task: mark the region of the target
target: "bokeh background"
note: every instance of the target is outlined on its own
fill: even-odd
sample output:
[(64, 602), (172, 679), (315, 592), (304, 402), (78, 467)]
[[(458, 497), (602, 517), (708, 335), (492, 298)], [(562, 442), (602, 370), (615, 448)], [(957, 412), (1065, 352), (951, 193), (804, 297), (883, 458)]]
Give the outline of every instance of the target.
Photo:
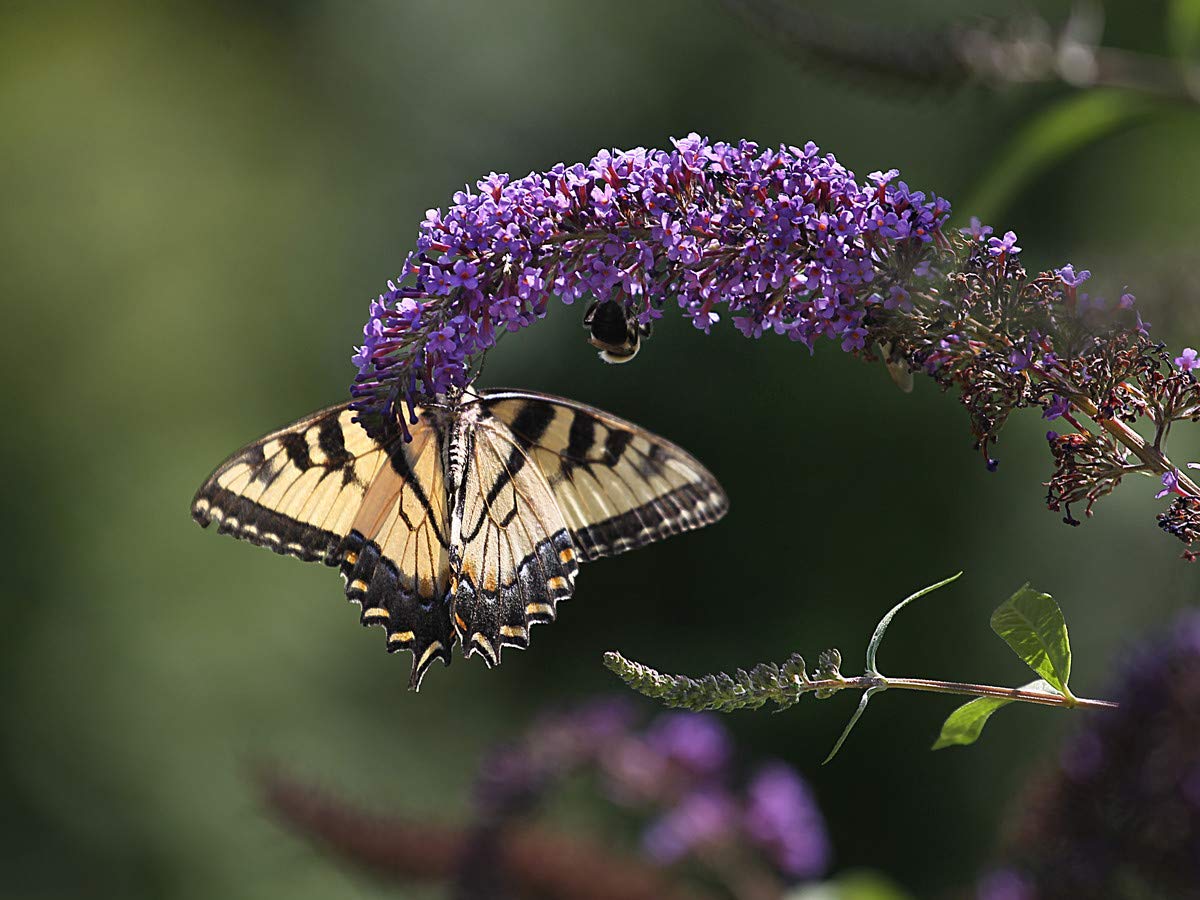
[[(1177, 348), (1200, 340), (1192, 270), (1200, 240), (1200, 107), (1132, 96), (1137, 115), (1117, 115), (1085, 140), (1045, 144), (1046, 119), (1091, 133), (1079, 91), (1062, 84), (927, 90), (810, 64), (721, 2), (310, 3), (6, 4), (0, 14), (0, 197), (6, 563), (0, 624), (0, 894), (16, 897), (379, 897), (411, 894), (346, 870), (272, 822), (247, 777), (247, 765), (266, 760), (376, 808), (452, 821), (464, 813), (471, 772), (485, 748), (514, 734), (543, 709), (619, 689), (599, 660), (609, 648), (672, 670), (697, 672), (838, 646), (852, 667), (879, 615), (907, 592), (963, 568), (963, 581), (906, 612), (894, 625), (880, 658), (889, 673), (1020, 684), (1028, 676), (986, 624), (992, 608), (1025, 580), (1057, 595), (1071, 625), (1077, 692), (1098, 696), (1129, 643), (1194, 601), (1200, 570), (1178, 561), (1180, 547), (1155, 529), (1152, 482), (1126, 484), (1082, 528), (1066, 528), (1041, 502), (1050, 465), (1036, 412), (1010, 423), (995, 475), (985, 471), (955, 400), (923, 382), (907, 397), (883, 373), (824, 346), (813, 356), (781, 339), (748, 342), (726, 327), (707, 337), (668, 316), (633, 365), (606, 368), (584, 342), (579, 308), (562, 307), (491, 354), (486, 383), (548, 390), (602, 406), (676, 440), (706, 462), (728, 488), (733, 510), (720, 525), (587, 568), (560, 620), (490, 674), (477, 660), (431, 671), (420, 696), (405, 691), (409, 659), (384, 654), (380, 632), (360, 629), (334, 573), (199, 531), (187, 515), (191, 494), (214, 464), (251, 437), (345, 395), (366, 305), (400, 265), (424, 212), (482, 175), (587, 159), (600, 147), (659, 146), (688, 131), (767, 144), (817, 142), (860, 174), (897, 165), (906, 180), (1020, 235), (1031, 268), (1072, 262), (1093, 269), (1100, 294), (1134, 289), (1156, 334)], [(1053, 760), (1072, 715), (1010, 708), (973, 749), (927, 752), (950, 702), (915, 695), (880, 696), (834, 764), (818, 766), (854, 703), (849, 696), (727, 719), (750, 758), (782, 757), (807, 774), (829, 821), (838, 871), (869, 867), (923, 898), (969, 883), (987, 863), (1010, 800), (1029, 775)], [(859, 17), (905, 43), (912, 27), (941, 27), (982, 10), (985, 4), (856, 4)], [(1104, 42), (1151, 54), (1166, 53), (1165, 4), (1109, 4)], [(1174, 451), (1195, 459), (1200, 442), (1181, 429)], [(1065, 4), (1030, 6), (1057, 23)]]

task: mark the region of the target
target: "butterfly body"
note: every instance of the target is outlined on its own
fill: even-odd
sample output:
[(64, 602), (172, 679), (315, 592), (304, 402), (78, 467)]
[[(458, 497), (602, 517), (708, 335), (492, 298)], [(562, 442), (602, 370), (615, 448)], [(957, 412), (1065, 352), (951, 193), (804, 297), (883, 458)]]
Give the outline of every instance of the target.
[(383, 626), (389, 650), (410, 649), (414, 658), (411, 684), (415, 689), (435, 658), (448, 665), (454, 643), (461, 641), (465, 655), (479, 654), (489, 666), (498, 664), (503, 646), (528, 647), (530, 626), (555, 620), (558, 602), (572, 595), (580, 564), (716, 521), (728, 508), (725, 495), (712, 475), (680, 448), (614, 416), (569, 400), (525, 391), (466, 391), (459, 399), (419, 410), (408, 443), (397, 435), (380, 441), (368, 435), (345, 405), (323, 410), (248, 445), (219, 467), (197, 493), (192, 510), (198, 522), (279, 552), (340, 567), (348, 598), (360, 604), (362, 624)]

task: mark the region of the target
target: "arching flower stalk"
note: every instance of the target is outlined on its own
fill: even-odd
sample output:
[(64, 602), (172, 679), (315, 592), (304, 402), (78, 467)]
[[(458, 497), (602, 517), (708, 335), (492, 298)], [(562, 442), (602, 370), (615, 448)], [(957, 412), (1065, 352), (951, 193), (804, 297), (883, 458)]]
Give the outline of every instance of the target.
[[(894, 170), (872, 173), (864, 182), (814, 145), (763, 150), (753, 142), (714, 143), (693, 134), (664, 150), (601, 151), (588, 164), (562, 165), (517, 179), (495, 173), (456, 195), (448, 211), (429, 210), (399, 277), (372, 303), (352, 392), (362, 422), (375, 433), (406, 424), (419, 404), (469, 384), (480, 360), (501, 337), (544, 318), (554, 297), (569, 305), (581, 297), (623, 305), (630, 320), (645, 326), (673, 306), (705, 334), (726, 314), (747, 338), (774, 332), (813, 349), (820, 338), (836, 341), (844, 352), (887, 363), (894, 372), (927, 374), (945, 388), (957, 387), (979, 449), (994, 470), (992, 448), (1007, 417), (1018, 407), (1041, 407), (1044, 418), (1064, 421), (1072, 430), (1047, 434), (1056, 468), (1048, 484), (1047, 504), (1078, 525), (1071, 506), (1091, 506), (1129, 473), (1156, 476), (1175, 500), (1159, 518), (1161, 527), (1190, 544), (1200, 533), (1200, 490), (1164, 453), (1172, 422), (1200, 418), (1200, 394), (1193, 371), (1200, 362), (1190, 348), (1177, 358), (1151, 340), (1128, 292), (1110, 307), (1080, 289), (1091, 275), (1070, 265), (1030, 276), (1023, 267), (1015, 233), (998, 236), (976, 221), (959, 233), (944, 229), (951, 208), (943, 198), (910, 189)], [(1132, 427), (1144, 421), (1147, 438)]]

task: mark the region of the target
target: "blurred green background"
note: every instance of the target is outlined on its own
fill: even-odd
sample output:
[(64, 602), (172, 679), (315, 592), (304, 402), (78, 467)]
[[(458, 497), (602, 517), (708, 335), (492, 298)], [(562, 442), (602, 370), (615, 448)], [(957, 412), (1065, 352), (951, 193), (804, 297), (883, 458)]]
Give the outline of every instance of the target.
[[(696, 672), (837, 646), (852, 665), (881, 612), (913, 589), (964, 568), (964, 580), (903, 614), (880, 653), (888, 673), (1018, 683), (1028, 675), (986, 625), (991, 609), (1025, 579), (1059, 597), (1073, 631), (1076, 691), (1097, 696), (1128, 643), (1193, 601), (1200, 570), (1176, 561), (1181, 548), (1155, 529), (1152, 482), (1133, 482), (1099, 505), (1097, 518), (1071, 530), (1044, 509), (1045, 424), (1032, 412), (1010, 423), (996, 474), (985, 471), (955, 400), (922, 382), (904, 397), (885, 375), (824, 345), (814, 357), (781, 339), (750, 343), (726, 327), (707, 338), (669, 315), (633, 365), (606, 368), (585, 343), (577, 308), (562, 308), (491, 355), (486, 383), (548, 390), (602, 406), (676, 440), (706, 462), (728, 488), (733, 510), (720, 525), (588, 568), (558, 622), (491, 674), (476, 660), (432, 671), (419, 697), (404, 690), (410, 661), (384, 653), (379, 631), (360, 629), (335, 574), (200, 531), (187, 515), (191, 494), (213, 465), (250, 438), (345, 395), (366, 306), (401, 263), (425, 210), (490, 170), (518, 173), (588, 158), (600, 147), (665, 146), (672, 134), (820, 145), (861, 174), (898, 165), (906, 180), (1019, 233), (1031, 268), (1073, 262), (1093, 269), (1100, 294), (1133, 288), (1157, 334), (1177, 348), (1200, 338), (1195, 306), (1200, 108), (1136, 100), (1140, 112), (1056, 158), (1019, 143), (1050, 109), (1070, 124), (1089, 114), (1072, 89), (1057, 85), (920, 93), (803, 66), (719, 2), (312, 3), (7, 4), (0, 14), (0, 188), (2, 199), (6, 547), (0, 664), (0, 894), (16, 897), (366, 897), (403, 895), (329, 861), (267, 818), (247, 778), (247, 763), (265, 760), (376, 807), (452, 820), (461, 815), (477, 758), (546, 707), (618, 689), (599, 658), (609, 648), (669, 669)], [(1010, 797), (1054, 752), (1072, 717), (1038, 709), (1007, 710), (974, 749), (927, 752), (950, 702), (892, 694), (879, 698), (835, 763), (818, 766), (853, 704), (849, 697), (727, 719), (751, 756), (784, 758), (806, 772), (829, 820), (838, 869), (873, 867), (923, 897), (967, 883), (987, 861)], [(1110, 5), (1106, 42), (1154, 53), (1165, 45), (1162, 6)], [(983, 4), (906, 4), (903, 15), (882, 1), (859, 9), (865, 21), (940, 26), (984, 8)], [(1200, 440), (1178, 433), (1175, 454), (1196, 459)], [(1067, 8), (1040, 4), (1053, 21)]]

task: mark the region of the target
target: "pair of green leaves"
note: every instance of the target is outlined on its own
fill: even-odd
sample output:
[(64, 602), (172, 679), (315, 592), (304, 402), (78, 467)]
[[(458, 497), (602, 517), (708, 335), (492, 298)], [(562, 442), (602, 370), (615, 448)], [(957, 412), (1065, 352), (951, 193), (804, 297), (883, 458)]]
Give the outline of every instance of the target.
[[(1027, 583), (996, 609), (991, 618), (991, 627), (1040, 678), (1020, 689), (1042, 692), (1054, 691), (1066, 698), (1066, 705), (1072, 705), (1075, 699), (1068, 686), (1071, 667), (1071, 653), (1067, 627), (1060, 607), (1050, 595), (1034, 590)], [(981, 697), (970, 701), (956, 709), (945, 721), (933, 749), (975, 743), (993, 713), (1016, 698)]]

